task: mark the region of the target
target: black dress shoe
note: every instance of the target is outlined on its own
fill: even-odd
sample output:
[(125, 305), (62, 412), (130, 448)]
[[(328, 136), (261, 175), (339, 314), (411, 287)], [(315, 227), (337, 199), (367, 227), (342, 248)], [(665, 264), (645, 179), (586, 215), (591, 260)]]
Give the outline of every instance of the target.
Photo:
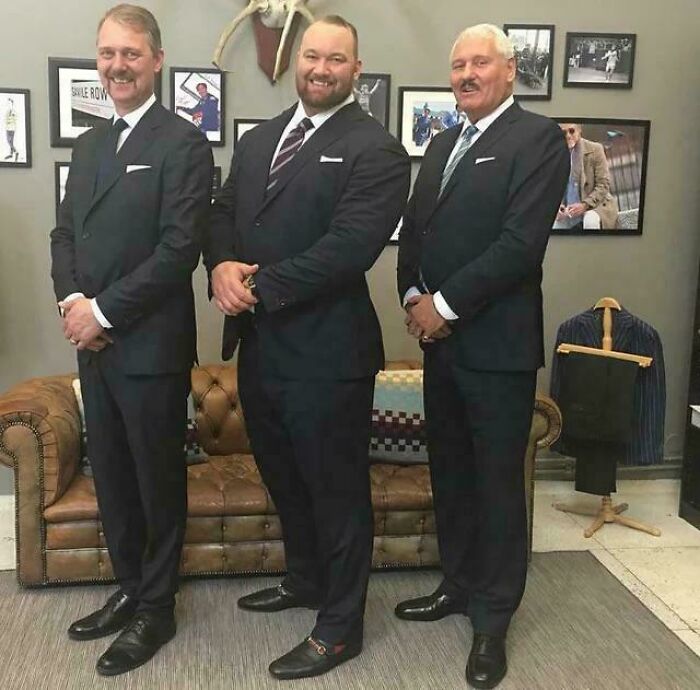
[(473, 688), (482, 689), (488, 689), (496, 687), (506, 675), (507, 669), (507, 664), (505, 648), (505, 638), (487, 635), (480, 633), (475, 633), (466, 669), (466, 679)]
[(68, 633), (70, 638), (76, 640), (90, 640), (110, 635), (119, 631), (128, 623), (135, 613), (138, 602), (134, 598), (119, 590), (110, 597), (102, 608), (83, 618), (76, 621), (69, 626)]
[(99, 674), (105, 676), (115, 676), (132, 670), (142, 665), (152, 658), (163, 645), (173, 638), (176, 632), (175, 620), (173, 615), (157, 615), (144, 612), (140, 612), (135, 615), (130, 623), (114, 641), (107, 650), (98, 660), (96, 667)]
[(329, 645), (318, 639), (309, 636), (303, 642), (286, 654), (271, 663), (269, 667), (270, 674), (279, 679), (295, 679), (316, 676), (323, 674), (342, 663), (356, 656), (361, 652), (362, 646), (361, 642), (342, 645)]
[(286, 589), (281, 584), (276, 587), (264, 589), (239, 598), (237, 603), (240, 608), (247, 610), (262, 612), (274, 612), (297, 607), (302, 607), (314, 609), (318, 609), (321, 603), (300, 597), (294, 593)]
[(395, 615), (401, 619), (415, 621), (434, 621), (439, 620), (449, 615), (458, 613), (467, 615), (467, 608), (466, 604), (457, 601), (448, 595), (436, 592), (431, 595), (404, 601), (399, 603), (395, 609)]

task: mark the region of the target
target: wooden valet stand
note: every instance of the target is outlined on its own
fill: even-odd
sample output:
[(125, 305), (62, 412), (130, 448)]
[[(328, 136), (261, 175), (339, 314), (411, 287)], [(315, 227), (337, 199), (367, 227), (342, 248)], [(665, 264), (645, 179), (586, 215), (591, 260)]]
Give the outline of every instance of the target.
[[(640, 367), (649, 367), (653, 361), (651, 357), (636, 355), (631, 353), (612, 351), (612, 309), (621, 310), (620, 304), (614, 298), (606, 297), (601, 299), (595, 304), (594, 309), (604, 309), (603, 322), (603, 340), (601, 349), (566, 343), (560, 344), (557, 349), (557, 353), (566, 354), (574, 352), (597, 356), (610, 357), (638, 363)], [(625, 517), (619, 514), (628, 509), (628, 503), (622, 503), (614, 506), (610, 494), (602, 497), (601, 508), (596, 513), (561, 503), (553, 504), (554, 508), (560, 511), (574, 514), (595, 516), (594, 520), (588, 528), (584, 530), (584, 537), (589, 538), (606, 523), (617, 523), (656, 536), (661, 536), (661, 530), (631, 518)]]

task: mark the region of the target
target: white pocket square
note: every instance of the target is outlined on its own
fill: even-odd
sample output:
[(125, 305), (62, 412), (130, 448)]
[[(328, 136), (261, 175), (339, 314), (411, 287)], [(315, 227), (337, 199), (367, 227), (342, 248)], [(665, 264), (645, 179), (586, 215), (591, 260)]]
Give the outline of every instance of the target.
[(481, 157), (483, 158), (478, 158), (476, 159), (474, 165), (478, 165), (485, 162), (494, 161), (496, 157)]
[(344, 159), (341, 157), (330, 157), (323, 155), (321, 155), (320, 159), (320, 163), (342, 163)]
[(148, 165), (139, 165), (133, 164), (135, 165), (127, 165), (126, 168), (126, 173), (130, 173), (135, 171), (142, 170), (151, 169), (152, 166)]

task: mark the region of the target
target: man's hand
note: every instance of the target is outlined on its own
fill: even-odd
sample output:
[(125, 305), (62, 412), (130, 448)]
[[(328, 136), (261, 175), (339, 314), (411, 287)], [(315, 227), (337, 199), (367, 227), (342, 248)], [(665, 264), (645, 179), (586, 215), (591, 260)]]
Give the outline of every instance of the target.
[(234, 316), (248, 310), (258, 302), (245, 283), (246, 279), (257, 272), (259, 268), (258, 264), (250, 265), (234, 261), (226, 261), (217, 265), (212, 271), (212, 290), (216, 307), (225, 314)]
[(104, 334), (104, 330), (95, 317), (89, 299), (84, 297), (66, 302), (59, 302), (59, 306), (63, 311), (63, 328), (65, 337), (80, 350), (88, 348), (95, 343), (96, 339)]
[(575, 218), (584, 215), (588, 208), (586, 204), (582, 203), (575, 203), (567, 207), (566, 211), (570, 218)]
[(95, 338), (86, 348), (87, 349), (94, 352), (99, 352), (109, 345), (114, 343), (113, 342), (112, 338), (105, 333), (107, 332), (103, 332), (103, 333)]
[(409, 299), (407, 305), (407, 316), (405, 322), (408, 328), (408, 332), (414, 337), (427, 341), (448, 337), (452, 332), (448, 323), (435, 308), (432, 295), (427, 294), (413, 296)]

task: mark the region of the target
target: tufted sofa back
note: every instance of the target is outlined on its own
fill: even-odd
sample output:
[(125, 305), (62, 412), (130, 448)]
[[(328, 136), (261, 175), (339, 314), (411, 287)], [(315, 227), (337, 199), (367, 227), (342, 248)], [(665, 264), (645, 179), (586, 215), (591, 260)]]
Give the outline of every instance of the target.
[[(251, 453), (243, 412), (238, 393), (237, 382), (237, 368), (232, 365), (215, 365), (211, 364), (192, 368), (192, 395), (199, 443), (208, 455), (226, 455)], [(412, 360), (386, 362), (386, 369), (420, 369), (422, 363)]]

